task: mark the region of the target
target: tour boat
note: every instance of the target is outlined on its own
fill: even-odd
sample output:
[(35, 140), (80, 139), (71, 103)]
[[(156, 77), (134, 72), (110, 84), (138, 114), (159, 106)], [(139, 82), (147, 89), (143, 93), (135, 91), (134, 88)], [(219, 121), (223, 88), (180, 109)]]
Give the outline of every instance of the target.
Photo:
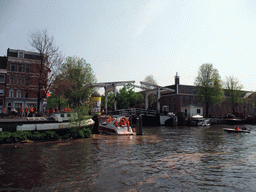
[(245, 127), (241, 128), (242, 129), (238, 128), (240, 129), (232, 128), (234, 129), (230, 128), (224, 128), (223, 130), (227, 132), (232, 133), (232, 132), (235, 133), (250, 133), (251, 131), (251, 130)]
[(134, 133), (131, 127), (130, 128), (129, 118), (127, 117), (121, 116), (117, 116), (115, 117), (109, 117), (111, 118), (107, 119), (107, 122), (104, 122), (99, 125), (99, 132), (106, 134), (126, 135), (133, 135)]
[[(75, 113), (62, 112), (58, 112), (56, 113), (50, 113), (49, 118), (43, 117), (29, 117), (17, 119), (1, 119), (0, 122), (0, 132), (3, 131), (13, 132), (18, 131), (22, 131), (47, 130), (62, 129), (75, 127), (78, 125), (74, 122), (69, 121), (72, 119), (76, 119), (77, 114)], [(80, 122), (80, 126), (84, 127), (88, 127), (92, 129), (93, 126), (95, 122), (91, 119), (87, 119)]]

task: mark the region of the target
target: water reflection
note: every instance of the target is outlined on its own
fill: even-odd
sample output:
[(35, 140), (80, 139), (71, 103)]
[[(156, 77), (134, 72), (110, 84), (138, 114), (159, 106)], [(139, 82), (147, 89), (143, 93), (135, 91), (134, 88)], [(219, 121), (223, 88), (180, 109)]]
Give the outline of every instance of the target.
[(256, 158), (255, 130), (253, 126), (251, 134), (228, 134), (222, 130), (223, 126), (218, 125), (207, 127), (143, 127), (143, 136), (124, 136), (94, 135), (89, 139), (57, 142), (27, 144), (5, 145), (0, 145), (0, 190), (41, 191), (198, 191), (203, 190), (210, 191), (214, 190), (231, 191), (253, 191), (256, 185), (256, 177), (255, 172)]

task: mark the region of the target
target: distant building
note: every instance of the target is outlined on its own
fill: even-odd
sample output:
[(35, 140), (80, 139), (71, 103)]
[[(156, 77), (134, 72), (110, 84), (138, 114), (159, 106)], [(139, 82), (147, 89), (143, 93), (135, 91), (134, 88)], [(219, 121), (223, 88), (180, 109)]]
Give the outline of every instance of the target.
[[(19, 111), (22, 107), (23, 109), (33, 107), (37, 108), (37, 96), (39, 77), (42, 72), (41, 63), (41, 57), (39, 53), (32, 52), (21, 50), (7, 49), (7, 57), (0, 57), (0, 110), (5, 108), (9, 111), (15, 110)], [(42, 111), (43, 107), (47, 105), (46, 96), (41, 100), (40, 107), (40, 111)], [(48, 73), (47, 67), (46, 65), (43, 71), (45, 78), (44, 80), (47, 81)], [(43, 87), (40, 91), (42, 95), (46, 95)]]
[[(206, 114), (206, 109), (204, 104), (195, 94), (195, 92), (196, 86), (188, 85), (181, 85), (179, 76), (176, 73), (175, 80), (175, 84), (173, 85), (165, 86), (168, 88), (173, 89), (176, 91), (174, 92), (167, 91), (161, 92), (161, 96), (160, 100), (161, 106), (169, 106), (169, 111), (174, 113), (177, 114), (181, 112), (188, 116), (191, 113), (188, 113), (189, 110), (192, 109), (191, 106), (196, 106), (196, 112), (194, 110), (193, 114), (195, 113), (205, 116)], [(223, 117), (230, 113), (233, 113), (232, 108), (228, 102), (225, 101), (220, 104), (217, 104), (211, 107), (210, 107), (208, 112), (210, 116), (223, 116)], [(236, 113), (244, 116), (251, 115), (253, 112), (253, 104), (249, 102), (249, 99), (247, 102), (243, 104), (236, 107)], [(250, 98), (255, 93), (253, 92), (244, 91), (245, 93), (245, 98)], [(156, 103), (153, 104), (154, 108), (156, 109)], [(188, 109), (186, 114), (185, 109)]]
[(6, 83), (6, 79), (5, 81), (7, 74), (7, 57), (3, 56), (5, 57), (0, 57), (0, 112), (2, 111), (5, 105), (4, 106), (5, 102), (5, 93)]

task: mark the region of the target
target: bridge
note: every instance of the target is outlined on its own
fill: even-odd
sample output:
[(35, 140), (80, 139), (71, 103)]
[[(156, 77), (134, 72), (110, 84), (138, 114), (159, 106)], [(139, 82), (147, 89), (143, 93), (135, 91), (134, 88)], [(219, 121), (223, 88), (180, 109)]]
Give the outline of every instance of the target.
[[(107, 96), (110, 91), (113, 91), (114, 93), (114, 110), (117, 111), (116, 106), (116, 86), (123, 86), (127, 84), (129, 84), (134, 87), (136, 87), (142, 89), (145, 94), (145, 112), (144, 112), (145, 114), (147, 110), (148, 112), (148, 96), (153, 93), (157, 95), (157, 111), (160, 112), (160, 94), (162, 91), (166, 91), (175, 92), (175, 90), (171, 89), (161, 86), (145, 82), (140, 81), (140, 82), (143, 86), (134, 85), (135, 81), (120, 81), (118, 82), (112, 82), (94, 83), (90, 84), (91, 87), (104, 87), (105, 91), (105, 110), (106, 114), (108, 113), (107, 104)], [(154, 87), (154, 89), (149, 89), (149, 87)]]

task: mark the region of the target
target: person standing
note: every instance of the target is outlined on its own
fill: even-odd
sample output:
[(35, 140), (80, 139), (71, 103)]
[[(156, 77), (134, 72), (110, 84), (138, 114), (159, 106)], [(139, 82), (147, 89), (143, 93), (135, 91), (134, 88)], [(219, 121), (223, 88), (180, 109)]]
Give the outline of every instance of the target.
[(23, 107), (21, 105), (20, 112), (22, 118), (24, 114), (23, 111)]
[(26, 106), (25, 111), (25, 117), (29, 116), (28, 115), (28, 108)]
[(33, 107), (30, 107), (29, 113), (30, 111), (32, 118), (34, 114), (33, 115), (34, 111)]

